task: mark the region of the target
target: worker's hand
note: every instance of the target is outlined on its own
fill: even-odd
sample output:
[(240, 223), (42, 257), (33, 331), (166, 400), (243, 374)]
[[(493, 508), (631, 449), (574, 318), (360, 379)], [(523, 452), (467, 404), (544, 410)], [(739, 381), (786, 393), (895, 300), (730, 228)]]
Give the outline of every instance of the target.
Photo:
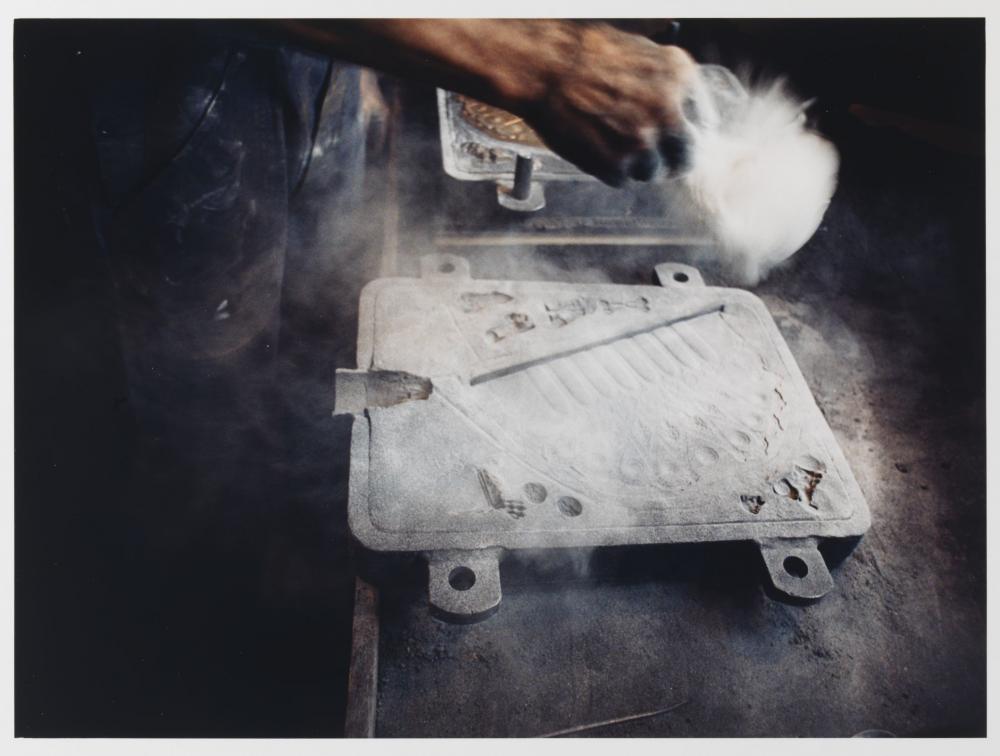
[(675, 172), (683, 167), (687, 153), (682, 104), (697, 79), (697, 66), (688, 54), (677, 47), (661, 46), (641, 36), (624, 32), (605, 24), (539, 19), (517, 20), (464, 19), (371, 19), (350, 21), (282, 22), (283, 29), (334, 54), (408, 78), (421, 80), (493, 104), (524, 118), (551, 148), (582, 169), (615, 186), (629, 177), (648, 181), (663, 162)]
[(687, 160), (687, 139), (681, 105), (697, 77), (697, 67), (692, 58), (680, 47), (659, 45), (647, 39), (602, 24), (582, 26), (577, 48), (559, 69), (547, 79), (547, 87), (532, 100), (524, 103), (519, 112), (537, 131), (549, 147), (582, 169), (611, 185), (618, 186), (627, 178), (649, 180), (663, 163), (674, 172), (684, 170)]

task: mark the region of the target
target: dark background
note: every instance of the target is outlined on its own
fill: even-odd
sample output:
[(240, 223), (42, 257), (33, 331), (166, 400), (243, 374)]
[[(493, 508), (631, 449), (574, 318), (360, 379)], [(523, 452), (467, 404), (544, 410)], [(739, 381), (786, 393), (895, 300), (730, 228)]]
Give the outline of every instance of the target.
[[(94, 156), (83, 89), (76, 85), (75, 41), (93, 33), (114, 41), (100, 22), (23, 21), (15, 25), (15, 731), (18, 736), (333, 736), (342, 732), (353, 589), (344, 503), (343, 422), (331, 419), (333, 367), (353, 365), (355, 293), (343, 288), (329, 304), (285, 307), (283, 368), (288, 376), (308, 376), (306, 391), (294, 380), (296, 411), (282, 420), (287, 443), (271, 458), (264, 507), (248, 502), (242, 518), (207, 516), (166, 553), (146, 551), (148, 521), (137, 515), (142, 503), (130, 499), (136, 431), (123, 372), (109, 265), (97, 234), (88, 191)], [(766, 71), (787, 73), (798, 92), (820, 98), (812, 113), (843, 154), (841, 186), (831, 210), (828, 235), (812, 240), (793, 262), (798, 271), (818, 270), (812, 284), (840, 301), (874, 302), (904, 315), (921, 329), (898, 328), (921, 349), (933, 389), (909, 393), (929, 417), (948, 402), (972, 412), (949, 446), (966, 460), (960, 491), (940, 526), (955, 544), (954, 570), (960, 570), (977, 647), (962, 652), (985, 665), (985, 451), (984, 124), (984, 26), (981, 20), (686, 21), (679, 40), (701, 60), (736, 64), (749, 60)], [(846, 110), (855, 102), (957, 128), (946, 150), (890, 129), (865, 127)], [(982, 734), (985, 730), (984, 689), (978, 673), (970, 682), (967, 719), (926, 723), (923, 734)], [(371, 232), (344, 245), (341, 254), (361, 282), (381, 236), (380, 220), (371, 218)], [(404, 99), (415, 104), (407, 127), (424, 137), (434, 134), (432, 91), (414, 87)], [(407, 190), (429, 195), (450, 181), (420, 162), (408, 173)], [(823, 267), (821, 253), (848, 248), (863, 274), (848, 280)], [(380, 175), (375, 169), (364, 191), (378, 196)], [(615, 280), (641, 279), (639, 271), (615, 270)], [(787, 285), (795, 297), (795, 281), (778, 277), (769, 286)], [(128, 66), (128, 46), (122, 43), (121, 65)]]

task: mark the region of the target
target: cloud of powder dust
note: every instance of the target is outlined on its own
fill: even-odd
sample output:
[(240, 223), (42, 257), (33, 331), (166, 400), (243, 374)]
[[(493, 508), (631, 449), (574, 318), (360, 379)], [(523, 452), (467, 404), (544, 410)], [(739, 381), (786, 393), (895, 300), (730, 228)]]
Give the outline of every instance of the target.
[(775, 267), (799, 250), (813, 236), (823, 217), (836, 187), (839, 157), (834, 146), (807, 126), (804, 110), (810, 105), (793, 96), (781, 78), (765, 83), (743, 84), (727, 68), (704, 64), (690, 115), (693, 144), (691, 170), (681, 181), (691, 200), (691, 210), (715, 240), (717, 253), (728, 275), (742, 285), (755, 285)]

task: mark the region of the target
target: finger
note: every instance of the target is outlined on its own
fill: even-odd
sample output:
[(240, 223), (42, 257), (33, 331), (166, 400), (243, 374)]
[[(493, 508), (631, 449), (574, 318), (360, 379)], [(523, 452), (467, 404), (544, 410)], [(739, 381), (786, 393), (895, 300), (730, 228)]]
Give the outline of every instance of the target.
[(649, 181), (657, 172), (661, 164), (661, 160), (659, 152), (654, 149), (645, 149), (632, 155), (628, 161), (629, 164), (628, 173), (631, 178), (638, 181)]
[(673, 176), (680, 175), (691, 169), (693, 136), (689, 123), (684, 114), (684, 106), (688, 98), (682, 96), (671, 99), (668, 103), (661, 124), (658, 146), (661, 155)]
[(589, 135), (589, 145), (602, 144), (603, 162), (608, 165), (612, 176), (611, 181), (601, 179), (614, 186), (620, 186), (626, 177), (639, 181), (648, 181), (654, 177), (663, 163), (659, 150), (657, 138), (657, 129), (651, 125), (638, 128), (632, 122), (618, 123), (609, 118), (602, 122), (590, 124)]
[(703, 119), (703, 114), (699, 110), (703, 97), (704, 82), (701, 77), (699, 66), (684, 49), (674, 46), (661, 47), (661, 53), (669, 58), (671, 67), (671, 81), (668, 95), (664, 103), (665, 109), (662, 114), (663, 125), (678, 128), (687, 120), (697, 123)]
[(706, 121), (706, 115), (701, 102), (692, 91), (685, 96), (682, 105), (682, 113), (685, 120), (694, 126), (699, 128), (704, 126)]
[(688, 171), (691, 166), (691, 150), (690, 139), (685, 135), (674, 132), (661, 135), (659, 143), (659, 150), (672, 175), (679, 175)]

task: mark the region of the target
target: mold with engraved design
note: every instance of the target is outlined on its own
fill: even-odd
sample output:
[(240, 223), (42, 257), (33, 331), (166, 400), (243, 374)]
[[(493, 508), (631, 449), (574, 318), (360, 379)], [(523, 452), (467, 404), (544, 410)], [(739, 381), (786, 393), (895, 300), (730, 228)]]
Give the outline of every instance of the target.
[(445, 172), (454, 178), (473, 181), (492, 180), (497, 182), (497, 201), (506, 209), (532, 213), (545, 207), (544, 181), (594, 181), (594, 179), (548, 149), (530, 126), (520, 117), (498, 108), (458, 94), (438, 89), (438, 103), (442, 156)]
[(355, 538), (372, 550), (427, 553), (430, 562), (430, 599), (439, 616), (464, 621), (488, 617), (500, 604), (499, 560), (507, 549), (745, 540), (757, 542), (775, 589), (794, 598), (816, 599), (834, 586), (818, 546), (823, 539), (860, 537), (870, 525), (867, 505), (851, 471), (763, 302), (743, 290), (705, 286), (696, 268), (675, 264), (656, 266), (661, 286), (474, 280), (461, 257), (426, 257), (421, 278), (378, 279), (361, 296), (358, 371), (338, 371), (337, 410), (355, 414), (352, 439), (349, 523)]

